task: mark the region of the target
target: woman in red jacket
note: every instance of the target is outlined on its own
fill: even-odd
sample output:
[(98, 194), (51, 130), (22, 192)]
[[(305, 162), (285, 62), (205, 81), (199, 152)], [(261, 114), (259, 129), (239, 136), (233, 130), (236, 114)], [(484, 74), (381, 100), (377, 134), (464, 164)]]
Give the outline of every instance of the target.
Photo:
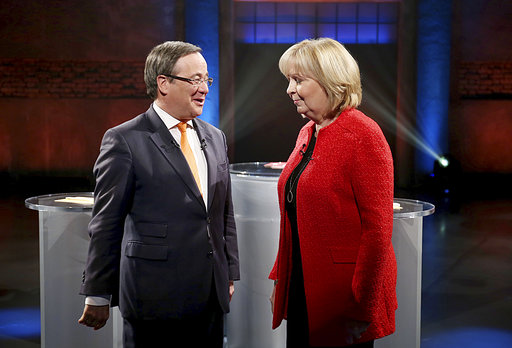
[(362, 97), (359, 69), (354, 59), (342, 45), (335, 40), (323, 38), (303, 41), (289, 48), (279, 60), (279, 68), (289, 81), (287, 93), (296, 105), (297, 112), (310, 120), (300, 131), (296, 144), (279, 179), (278, 190), (281, 215), (281, 228), (278, 254), (270, 277), (275, 284), (271, 299), (273, 314), (273, 328), (278, 327), (283, 319), (287, 319), (287, 348), (336, 346), (373, 347), (373, 340), (393, 333), (395, 328), (396, 292), (396, 261), (391, 241), (393, 217), (393, 168), (391, 152), (379, 126), (372, 120), (356, 109)]

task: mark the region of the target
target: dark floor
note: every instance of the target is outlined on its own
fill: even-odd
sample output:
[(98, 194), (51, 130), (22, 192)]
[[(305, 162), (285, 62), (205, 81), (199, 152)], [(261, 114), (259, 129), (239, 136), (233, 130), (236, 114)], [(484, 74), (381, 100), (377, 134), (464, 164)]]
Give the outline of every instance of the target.
[[(440, 197), (434, 198), (424, 195), (411, 196), (401, 195), (400, 197), (428, 200), (437, 205), (435, 214), (424, 218), (423, 259), (422, 335), (421, 348), (459, 347), (474, 348), (490, 347), (497, 348), (512, 347), (512, 197), (460, 199), (457, 205), (454, 199)], [(24, 207), (24, 197), (19, 194), (12, 194), (0, 199), (0, 348), (40, 348), (39, 317), (38, 213)]]

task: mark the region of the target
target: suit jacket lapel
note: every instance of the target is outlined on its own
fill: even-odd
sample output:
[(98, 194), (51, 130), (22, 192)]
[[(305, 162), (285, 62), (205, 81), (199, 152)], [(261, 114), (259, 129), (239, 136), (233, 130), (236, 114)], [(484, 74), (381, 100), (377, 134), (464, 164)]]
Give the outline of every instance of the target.
[(202, 123), (194, 119), (193, 122), (197, 132), (200, 140), (202, 144), (203, 149), (206, 158), (208, 170), (208, 208), (210, 208), (214, 197), (217, 178), (217, 165), (218, 165), (213, 146), (211, 133), (208, 130)]
[(180, 178), (182, 179), (186, 186), (190, 189), (204, 208), (204, 201), (198, 188), (188, 164), (180, 148), (161, 119), (151, 107), (146, 113), (150, 126), (151, 133), (150, 138), (177, 173)]

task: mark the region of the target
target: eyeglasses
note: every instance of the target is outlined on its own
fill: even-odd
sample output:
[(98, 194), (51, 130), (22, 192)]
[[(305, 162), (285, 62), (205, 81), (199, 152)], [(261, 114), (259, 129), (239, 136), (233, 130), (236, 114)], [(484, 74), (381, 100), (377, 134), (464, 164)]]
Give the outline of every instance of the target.
[(201, 79), (202, 78), (196, 78), (194, 79), (177, 76), (168, 74), (161, 74), (164, 76), (175, 79), (187, 82), (197, 87), (203, 83), (207, 83), (207, 86), (211, 86), (213, 82), (213, 78), (209, 77)]

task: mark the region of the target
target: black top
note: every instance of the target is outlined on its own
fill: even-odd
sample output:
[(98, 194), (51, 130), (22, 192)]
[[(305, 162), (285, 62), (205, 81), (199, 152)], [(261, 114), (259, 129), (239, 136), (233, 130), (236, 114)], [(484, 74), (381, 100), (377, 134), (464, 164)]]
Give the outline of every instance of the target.
[(300, 251), (297, 222), (296, 201), (296, 197), (297, 187), (300, 176), (311, 160), (313, 160), (312, 156), (316, 141), (316, 137), (312, 135), (306, 150), (302, 151), (302, 158), (291, 174), (285, 186), (285, 208), (291, 225), (292, 235), (292, 277), (297, 274), (293, 273), (300, 271), (300, 278), (302, 275), (302, 271)]

